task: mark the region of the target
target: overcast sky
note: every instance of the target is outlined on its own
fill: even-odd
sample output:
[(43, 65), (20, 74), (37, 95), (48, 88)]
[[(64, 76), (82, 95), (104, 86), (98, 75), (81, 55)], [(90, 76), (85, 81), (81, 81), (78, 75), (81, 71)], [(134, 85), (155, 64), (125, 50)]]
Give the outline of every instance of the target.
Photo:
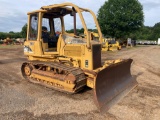
[[(64, 2), (71, 2), (81, 7), (91, 9), (96, 15), (98, 10), (103, 4), (104, 4), (105, 0), (0, 0), (0, 22), (0, 32), (7, 32), (12, 31), (17, 32), (21, 31), (21, 29), (26, 22), (27, 24), (27, 12), (38, 9), (42, 6), (48, 5), (61, 3)], [(145, 18), (145, 23), (143, 23), (147, 26), (153, 26), (156, 24), (154, 23), (160, 22), (160, 0), (139, 0), (140, 2), (143, 6)]]

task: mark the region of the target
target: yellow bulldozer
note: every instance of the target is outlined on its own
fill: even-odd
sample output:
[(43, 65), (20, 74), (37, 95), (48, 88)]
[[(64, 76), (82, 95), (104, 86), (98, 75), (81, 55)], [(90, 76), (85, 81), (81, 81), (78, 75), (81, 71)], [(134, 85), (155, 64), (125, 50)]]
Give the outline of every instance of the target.
[(109, 39), (105, 38), (103, 40), (104, 43), (102, 45), (102, 51), (114, 51), (121, 50), (121, 46), (119, 42), (120, 41), (114, 41), (116, 40), (112, 38), (108, 40)]
[[(116, 40), (112, 38), (108, 38), (102, 37), (102, 51), (114, 51), (121, 50), (121, 46), (119, 42), (120, 41), (114, 41)], [(93, 32), (91, 33), (95, 40), (98, 39), (99, 39), (99, 34), (95, 32)]]
[[(41, 7), (39, 10), (33, 11), (28, 13), (28, 21), (27, 36), (26, 40), (24, 44), (24, 53), (27, 57), (28, 61), (24, 62), (21, 67), (22, 74), (25, 79), (31, 82), (49, 87), (63, 92), (70, 93), (76, 93), (83, 89), (87, 86), (93, 89), (93, 93), (95, 97), (95, 103), (100, 110), (100, 111), (107, 110), (114, 104), (123, 96), (136, 86), (137, 84), (136, 80), (131, 76), (130, 69), (131, 64), (133, 60), (132, 59), (128, 59), (110, 60), (103, 63), (101, 61), (101, 52), (102, 34), (97, 20), (95, 14), (91, 10), (78, 7), (78, 6), (71, 3), (63, 3), (61, 4), (55, 4)], [(99, 41), (95, 40), (91, 32), (87, 28), (86, 23), (84, 19), (83, 12), (86, 12), (92, 15), (98, 31), (99, 37)], [(79, 17), (84, 29), (84, 36), (79, 36), (76, 32), (76, 24), (77, 26), (76, 16), (80, 16)], [(71, 24), (73, 25), (74, 33), (67, 33), (65, 28)], [(67, 19), (70, 17), (73, 22)], [(68, 24), (65, 23), (68, 22)]]

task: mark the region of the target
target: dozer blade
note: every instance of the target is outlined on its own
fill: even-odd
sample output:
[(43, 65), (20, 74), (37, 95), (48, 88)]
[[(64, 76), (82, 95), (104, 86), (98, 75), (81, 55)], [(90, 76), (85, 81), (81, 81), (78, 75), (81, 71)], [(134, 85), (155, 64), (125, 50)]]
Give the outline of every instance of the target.
[(96, 79), (95, 77), (94, 90), (95, 102), (97, 106), (100, 110), (102, 112), (107, 111), (109, 108), (115, 104), (122, 98), (132, 89), (136, 86), (137, 86), (137, 81), (131, 76), (130, 69), (131, 64), (133, 60), (131, 59), (127, 59), (123, 61), (112, 65), (104, 69), (98, 73)]

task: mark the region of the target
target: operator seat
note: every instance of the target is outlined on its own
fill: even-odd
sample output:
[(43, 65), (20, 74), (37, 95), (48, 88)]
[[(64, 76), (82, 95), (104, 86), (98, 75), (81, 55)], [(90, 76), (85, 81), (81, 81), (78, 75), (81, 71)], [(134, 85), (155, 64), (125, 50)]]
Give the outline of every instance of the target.
[(43, 26), (42, 27), (42, 36), (41, 34), (42, 42), (42, 47), (44, 52), (47, 52), (49, 50), (48, 47), (49, 37), (49, 33), (47, 31), (47, 27)]
[(49, 42), (49, 38), (50, 38), (49, 34), (47, 30), (47, 27), (43, 26), (42, 27), (42, 38), (44, 43), (48, 43)]

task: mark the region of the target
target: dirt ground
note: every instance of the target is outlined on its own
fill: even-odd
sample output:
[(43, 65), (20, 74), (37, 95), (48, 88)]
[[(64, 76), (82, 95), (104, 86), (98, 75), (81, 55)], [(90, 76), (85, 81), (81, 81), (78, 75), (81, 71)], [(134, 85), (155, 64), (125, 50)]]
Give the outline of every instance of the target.
[(20, 70), (21, 64), (27, 59), (23, 55), (23, 46), (15, 46), (17, 47), (5, 48), (0, 48), (0, 120), (36, 120), (40, 120), (44, 119), (51, 120), (99, 120), (160, 120), (160, 46), (144, 46), (127, 49), (125, 48), (120, 51), (116, 52), (103, 52), (102, 57), (103, 61), (109, 59), (128, 58), (132, 58), (134, 61), (132, 65), (131, 71), (132, 75), (136, 77), (136, 79), (139, 83), (137, 87), (133, 90), (117, 104), (112, 107), (109, 111), (104, 114), (100, 114), (95, 105), (93, 99), (92, 90), (90, 90), (73, 95), (70, 95), (53, 90), (45, 87), (28, 82), (22, 77)]

